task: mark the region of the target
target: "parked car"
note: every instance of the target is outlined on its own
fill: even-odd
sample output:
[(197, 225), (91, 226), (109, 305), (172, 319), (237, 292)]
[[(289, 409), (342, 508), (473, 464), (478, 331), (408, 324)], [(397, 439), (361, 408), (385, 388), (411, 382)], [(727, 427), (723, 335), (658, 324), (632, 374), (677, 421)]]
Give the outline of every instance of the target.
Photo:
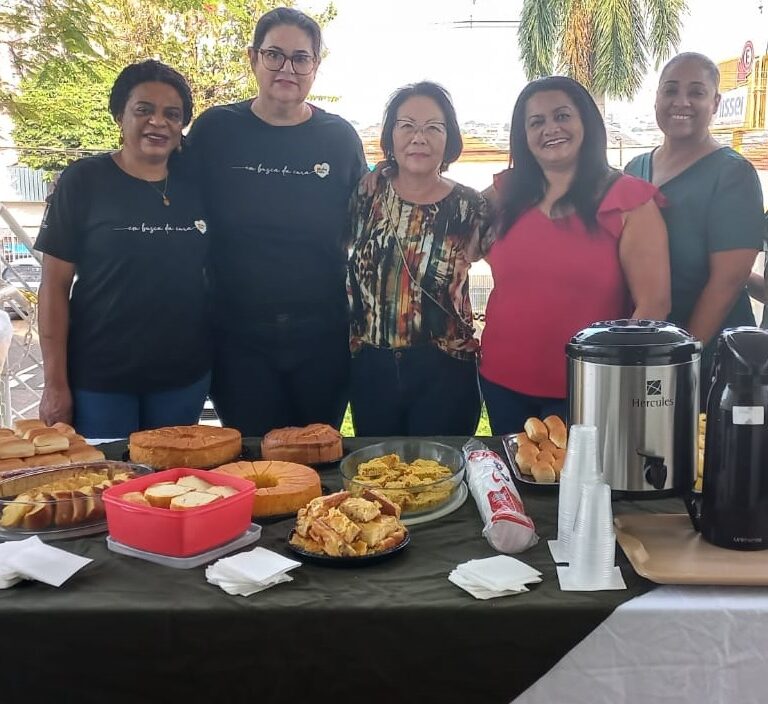
[(2, 285), (12, 285), (23, 295), (3, 296), (3, 309), (11, 315), (28, 314), (31, 310), (31, 304), (28, 299), (24, 297), (23, 292), (29, 291), (36, 295), (39, 289), (42, 271), (41, 264), (33, 257), (24, 257), (12, 262), (4, 267), (0, 275), (2, 279)]

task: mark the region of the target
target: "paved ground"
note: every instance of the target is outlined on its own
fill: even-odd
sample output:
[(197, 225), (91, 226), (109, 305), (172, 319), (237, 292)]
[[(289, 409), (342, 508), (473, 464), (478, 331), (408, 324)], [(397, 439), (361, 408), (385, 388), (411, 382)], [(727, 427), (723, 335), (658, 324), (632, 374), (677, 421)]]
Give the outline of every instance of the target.
[(8, 367), (14, 374), (16, 378), (11, 378), (10, 382), (11, 392), (11, 407), (25, 417), (32, 418), (37, 417), (37, 396), (34, 391), (38, 394), (42, 392), (43, 378), (41, 364), (42, 358), (37, 334), (33, 334), (28, 348), (25, 341), (28, 328), (27, 322), (23, 320), (12, 320), (14, 331), (14, 338), (9, 352)]

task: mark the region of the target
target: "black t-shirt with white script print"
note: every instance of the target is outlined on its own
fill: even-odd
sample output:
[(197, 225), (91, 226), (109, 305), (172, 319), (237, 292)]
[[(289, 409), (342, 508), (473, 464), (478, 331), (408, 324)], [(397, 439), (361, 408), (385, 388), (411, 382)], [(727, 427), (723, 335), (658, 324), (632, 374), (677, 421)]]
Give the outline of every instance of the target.
[[(119, 168), (109, 153), (76, 161), (63, 172), (50, 201), (35, 247), (46, 254), (74, 264), (76, 279), (71, 293), (68, 350), (69, 381), (72, 388), (108, 392), (144, 393), (183, 387), (201, 378), (210, 367), (209, 303), (204, 268), (211, 235), (197, 188), (178, 168), (172, 168), (167, 183), (153, 184), (130, 176)], [(163, 189), (170, 203), (163, 205)]]
[(340, 117), (313, 107), (310, 119), (295, 126), (273, 126), (260, 119), (250, 110), (250, 100), (206, 110), (194, 123), (185, 149), (192, 154), (202, 183), (206, 206), (216, 237), (211, 253), (216, 307), (216, 325), (242, 333), (285, 312), (301, 320), (304, 334), (347, 324), (346, 275), (346, 238), (349, 198), (366, 168), (361, 142), (353, 127)]

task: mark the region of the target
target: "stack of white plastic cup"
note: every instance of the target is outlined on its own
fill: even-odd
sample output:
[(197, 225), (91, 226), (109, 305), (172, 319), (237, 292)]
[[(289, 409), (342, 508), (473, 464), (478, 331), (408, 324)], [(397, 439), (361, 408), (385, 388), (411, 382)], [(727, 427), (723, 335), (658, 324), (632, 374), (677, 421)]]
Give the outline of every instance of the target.
[(558, 512), (558, 530), (557, 539), (548, 543), (553, 559), (556, 563), (567, 563), (569, 559), (572, 534), (583, 486), (596, 484), (602, 478), (600, 461), (597, 451), (597, 427), (587, 425), (573, 425), (570, 429), (564, 466), (560, 478)]
[(615, 560), (615, 538), (611, 500), (611, 489), (607, 483), (602, 481), (582, 486), (579, 505), (570, 545), (570, 563), (568, 568), (558, 567), (558, 574), (562, 588), (572, 590), (600, 590), (625, 588), (619, 568), (614, 566)]

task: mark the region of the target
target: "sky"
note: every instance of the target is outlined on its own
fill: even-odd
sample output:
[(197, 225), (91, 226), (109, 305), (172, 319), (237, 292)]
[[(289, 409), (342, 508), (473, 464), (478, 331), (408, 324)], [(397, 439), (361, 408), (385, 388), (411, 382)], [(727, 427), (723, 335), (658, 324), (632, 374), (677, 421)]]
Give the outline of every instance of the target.
[[(508, 122), (516, 96), (526, 83), (517, 49), (517, 30), (515, 26), (465, 29), (455, 22), (494, 20), (516, 21), (520, 16), (523, 0), (333, 0), (339, 15), (325, 30), (324, 37), (329, 53), (321, 65), (313, 90), (315, 94), (339, 96), (339, 101), (328, 108), (363, 127), (379, 122), (388, 96), (397, 88), (407, 83), (427, 79), (440, 82), (452, 93), (460, 121)], [(762, 0), (688, 0), (689, 13), (684, 17), (680, 51), (701, 51), (717, 62), (739, 56), (746, 40), (752, 40), (758, 55), (765, 53), (768, 40), (768, 0), (761, 15), (758, 8)], [(606, 112), (623, 121), (645, 116), (652, 120), (653, 99), (658, 73), (651, 72), (633, 103), (608, 102)], [(318, 11), (328, 4), (323, 0), (297, 0), (296, 7), (308, 11)]]

